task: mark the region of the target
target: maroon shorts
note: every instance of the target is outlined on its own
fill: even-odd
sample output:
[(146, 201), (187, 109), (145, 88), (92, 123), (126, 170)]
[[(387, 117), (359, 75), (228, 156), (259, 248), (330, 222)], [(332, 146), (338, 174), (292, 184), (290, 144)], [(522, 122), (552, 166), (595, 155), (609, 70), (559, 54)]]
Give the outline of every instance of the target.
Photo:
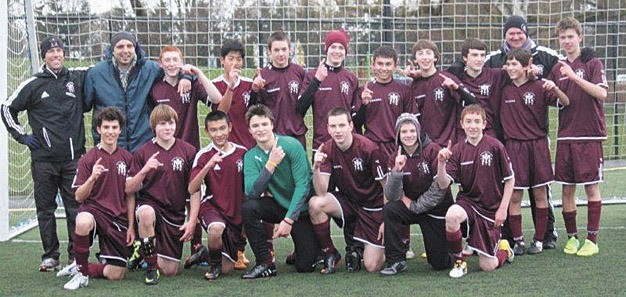
[(380, 248), (384, 248), (382, 241), (377, 239), (380, 226), (383, 222), (383, 208), (365, 208), (348, 199), (342, 194), (338, 192), (330, 192), (335, 198), (341, 209), (341, 218), (335, 218), (336, 223), (342, 228), (346, 225), (346, 221), (351, 221), (356, 220), (354, 232), (354, 239), (371, 245)]
[(493, 218), (487, 217), (486, 215), (479, 213), (477, 209), (471, 203), (466, 200), (460, 199), (462, 200), (457, 200), (457, 205), (461, 206), (465, 211), (467, 215), (467, 221), (465, 225), (467, 229), (464, 233), (467, 234), (467, 246), (473, 250), (484, 256), (491, 257), (495, 257), (501, 235), (500, 228), (495, 226)]
[(603, 174), (603, 149), (601, 141), (578, 142), (568, 142), (558, 141), (555, 159), (555, 175), (556, 181), (563, 184), (578, 185), (596, 184), (604, 181)]
[(85, 212), (91, 214), (95, 221), (95, 226), (90, 235), (91, 242), (89, 243), (92, 245), (96, 235), (98, 236), (99, 240), (100, 258), (107, 260), (108, 264), (124, 267), (126, 266), (128, 256), (132, 251), (131, 247), (127, 246), (126, 242), (126, 238), (128, 227), (128, 222), (124, 219), (114, 217), (104, 212), (94, 205), (82, 204), (77, 213)]
[(137, 204), (136, 211), (142, 207), (153, 207), (155, 214), (155, 248), (156, 252), (159, 256), (171, 261), (180, 262), (183, 250), (183, 242), (179, 240), (185, 232), (180, 230), (180, 228), (184, 223), (184, 216), (175, 222), (165, 217), (162, 209), (153, 203), (144, 200)]
[(235, 263), (237, 259), (237, 250), (242, 232), (242, 225), (236, 225), (231, 223), (229, 219), (222, 215), (211, 203), (207, 201), (201, 204), (200, 208), (199, 217), (201, 224), (207, 233), (210, 226), (216, 224), (224, 227), (224, 231), (222, 234), (222, 240), (223, 246), (222, 251), (222, 255), (232, 262)]
[(505, 146), (507, 152), (510, 158), (515, 176), (515, 183), (514, 188), (518, 190), (524, 190), (533, 187), (537, 187), (547, 185), (554, 181), (554, 177), (552, 169), (548, 138), (533, 140), (507, 140)]

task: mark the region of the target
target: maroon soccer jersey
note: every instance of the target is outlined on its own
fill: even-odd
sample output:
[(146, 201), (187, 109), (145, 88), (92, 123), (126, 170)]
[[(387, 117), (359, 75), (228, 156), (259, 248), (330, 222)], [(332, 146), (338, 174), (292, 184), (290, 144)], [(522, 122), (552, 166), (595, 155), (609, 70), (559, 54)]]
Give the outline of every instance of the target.
[[(365, 123), (366, 129), (364, 135), (374, 142), (390, 142), (394, 141), (396, 136), (395, 125), (396, 120), (401, 114), (406, 112), (413, 114), (417, 114), (417, 106), (415, 101), (411, 96), (411, 90), (409, 86), (393, 79), (391, 82), (383, 84), (374, 82), (369, 82), (368, 87), (373, 93), (371, 102), (367, 106), (367, 111), (365, 117)], [(355, 105), (355, 110), (359, 110), (362, 104), (358, 99)], [(361, 94), (364, 88), (360, 88), (357, 94)]]
[(544, 90), (542, 86), (544, 82), (536, 80), (530, 80), (518, 87), (512, 82), (506, 84), (502, 90), (502, 96), (500, 110), (501, 123), (503, 127), (505, 139), (526, 140), (534, 140), (547, 137), (548, 129), (548, 105), (556, 106), (558, 101), (553, 92)]
[[(239, 81), (235, 84), (233, 94), (231, 106), (228, 113), (232, 124), (232, 130), (229, 137), (229, 140), (235, 143), (240, 144), (249, 149), (255, 146), (256, 142), (249, 132), (245, 116), (249, 106), (250, 97), (252, 82), (249, 78), (240, 77)], [(220, 76), (212, 80), (213, 83), (222, 95), (226, 93), (228, 85), (221, 74)], [(213, 110), (217, 110), (219, 104), (212, 107)]]
[(480, 142), (475, 146), (466, 141), (458, 143), (452, 147), (452, 156), (446, 165), (447, 174), (454, 182), (460, 184), (461, 188), (457, 196), (457, 200), (465, 200), (471, 203), (481, 214), (488, 215), (490, 219), (494, 219), (495, 214), (499, 207), (501, 202), (504, 190), (504, 182), (513, 177), (513, 173), (509, 157), (503, 145), (496, 139), (490, 136), (484, 135)]
[(178, 84), (174, 86), (171, 85), (163, 79), (154, 83), (150, 92), (150, 104), (154, 106), (161, 104), (165, 104), (173, 108), (178, 115), (178, 122), (175, 137), (183, 140), (193, 145), (196, 149), (200, 148), (199, 128), (198, 119), (198, 102), (203, 102), (208, 105), (208, 94), (199, 80), (193, 82), (191, 92), (186, 94), (181, 97), (178, 91)]
[(485, 130), (492, 130), (495, 118), (498, 113), (500, 95), (500, 91), (502, 87), (502, 76), (506, 74), (500, 69), (494, 69), (486, 67), (483, 67), (481, 74), (476, 77), (472, 77), (466, 74), (464, 74), (462, 81), (465, 86), (470, 92), (474, 94), (481, 107), (485, 108), (487, 122)]
[[(411, 156), (402, 148), (402, 154), (406, 156), (407, 160), (403, 172), (403, 189), (404, 195), (413, 200), (416, 200), (429, 189), (437, 172), (438, 154), (441, 147), (433, 142), (429, 142), (424, 148), (421, 153), (416, 151)], [(453, 196), (449, 190), (444, 200), (427, 212), (439, 216), (445, 216), (447, 210), (453, 203)], [(395, 161), (396, 155), (392, 155), (388, 160), (388, 169), (391, 170), (395, 165)]]
[(244, 199), (243, 176), (243, 157), (247, 150), (242, 146), (232, 143), (231, 149), (225, 152), (220, 150), (212, 144), (202, 149), (196, 156), (191, 173), (190, 180), (194, 179), (215, 154), (221, 153), (222, 162), (216, 164), (214, 168), (209, 170), (204, 179), (206, 189), (201, 203), (208, 203), (215, 207), (217, 211), (230, 220), (231, 223), (238, 225), (241, 223), (241, 205)]
[(150, 171), (143, 180), (142, 187), (139, 191), (139, 195), (136, 202), (140, 203), (143, 200), (149, 200), (159, 206), (168, 220), (172, 223), (177, 224), (181, 224), (184, 222), (186, 201), (190, 196), (187, 189), (189, 182), (189, 178), (195, 155), (196, 150), (193, 146), (177, 138), (170, 149), (166, 150), (157, 144), (156, 139), (154, 139), (141, 146), (134, 154), (130, 169), (129, 176), (132, 177), (140, 171), (152, 155), (158, 152), (157, 160), (163, 165)]
[(81, 186), (88, 180), (92, 173), (93, 167), (99, 158), (102, 158), (100, 163), (106, 170), (100, 176), (94, 184), (88, 197), (83, 203), (83, 205), (93, 205), (111, 216), (119, 219), (125, 221), (127, 220), (127, 209), (125, 197), (125, 184), (132, 159), (132, 155), (126, 150), (118, 146), (116, 150), (111, 154), (106, 151), (98, 144), (79, 159), (75, 178), (71, 188), (76, 189)]
[[(460, 128), (459, 124), (460, 96), (456, 93), (442, 86), (444, 79), (439, 76), (440, 70), (433, 75), (428, 77), (422, 77), (414, 80), (411, 86), (412, 96), (416, 99), (420, 121), (423, 130), (434, 142), (441, 146), (447, 146), (448, 140), (456, 143)], [(462, 85), (452, 74), (446, 74), (454, 80), (460, 85)]]
[(307, 128), (301, 115), (296, 112), (297, 101), (299, 96), (306, 72), (302, 67), (296, 64), (290, 63), (286, 68), (277, 68), (270, 64), (260, 70), (260, 74), (266, 83), (264, 89), (258, 91), (258, 97), (259, 103), (266, 105), (272, 112), (275, 116), (276, 121), (274, 131), (279, 134), (296, 137), (305, 135)]
[[(356, 103), (359, 99), (358, 92), (358, 81), (356, 76), (344, 67), (334, 67), (328, 66), (328, 75), (321, 83), (316, 93), (314, 94), (312, 106), (313, 110), (313, 126), (314, 132), (313, 145), (313, 149), (317, 149), (321, 143), (326, 142), (330, 137), (327, 131), (327, 114), (332, 108), (339, 107), (343, 107), (349, 111), (353, 111)], [(305, 92), (308, 86), (315, 76), (316, 68), (308, 73), (300, 92)]]
[(380, 182), (385, 176), (387, 171), (386, 167), (380, 158), (378, 146), (370, 140), (363, 136), (353, 133), (353, 142), (349, 149), (345, 151), (341, 151), (331, 138), (324, 145), (323, 149), (327, 156), (325, 162), (321, 164), (320, 170), (322, 174), (332, 175), (332, 179), (337, 186), (340, 192), (356, 203), (360, 206), (368, 208), (378, 208), (383, 206), (383, 189)]
[[(560, 70), (561, 65), (557, 63), (550, 74), (549, 79), (553, 80), (557, 85), (568, 97), (571, 104), (559, 110), (559, 123), (557, 140), (606, 140), (606, 130), (605, 117), (603, 109), (603, 101), (595, 98), (586, 92), (574, 82), (570, 80), (565, 76), (561, 75)], [(592, 59), (585, 64), (578, 58), (572, 62), (565, 61), (577, 75), (589, 82), (608, 89), (603, 63), (597, 58)]]

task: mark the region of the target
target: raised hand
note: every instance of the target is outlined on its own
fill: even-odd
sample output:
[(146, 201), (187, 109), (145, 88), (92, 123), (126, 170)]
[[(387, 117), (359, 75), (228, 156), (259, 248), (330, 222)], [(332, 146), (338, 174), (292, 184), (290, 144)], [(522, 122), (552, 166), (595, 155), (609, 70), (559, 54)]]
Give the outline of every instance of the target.
[(285, 156), (285, 152), (283, 151), (282, 147), (278, 146), (277, 143), (278, 139), (276, 139), (276, 141), (270, 152), (269, 157), (269, 161), (273, 162), (277, 166), (281, 163)]
[(545, 79), (540, 79), (544, 82), (542, 86), (544, 90), (548, 91), (552, 91), (556, 88), (556, 84), (552, 81), (544, 78)]
[(407, 64), (406, 68), (402, 71), (403, 75), (414, 79), (421, 77), (421, 70), (415, 67), (414, 64), (412, 60), (407, 60)]
[(447, 76), (442, 73), (439, 73), (439, 76), (444, 79), (444, 80), (441, 85), (441, 86), (453, 91), (457, 90), (459, 87), (459, 85), (453, 80)]
[(324, 144), (322, 143), (319, 147), (314, 156), (314, 163), (313, 165), (315, 169), (318, 169), (320, 167), (321, 163), (323, 163), (327, 157), (327, 153), (326, 155), (323, 151)]
[(452, 154), (451, 150), (452, 146), (451, 140), (449, 140), (446, 148), (443, 148), (439, 151), (438, 156), (438, 161), (442, 163), (445, 162), (451, 158)]
[(407, 158), (407, 156), (406, 155), (402, 155), (402, 146), (399, 146), (397, 155), (395, 159), (395, 163), (394, 168), (397, 172), (402, 171), (406, 164)]
[(371, 82), (367, 81), (361, 94), (361, 96), (362, 104), (367, 106), (371, 102), (373, 95), (373, 90), (372, 92), (369, 88), (369, 83)]
[(560, 68), (559, 68), (561, 75), (562, 75), (569, 78), (570, 79), (574, 79), (576, 75), (572, 68), (565, 62), (560, 60), (558, 61)]
[(160, 161), (156, 158), (159, 154), (159, 152), (156, 152), (150, 157), (144, 166), (141, 171), (146, 174), (150, 172), (150, 171), (158, 168), (159, 167), (163, 166), (163, 163), (159, 162)]
[(318, 66), (315, 74), (315, 78), (321, 82), (326, 78), (328, 74), (328, 70), (325, 61), (326, 63), (326, 59), (324, 58), (322, 58)]
[(217, 164), (222, 162), (223, 161), (222, 156), (222, 152), (220, 152), (218, 153), (213, 155), (210, 160), (209, 160), (205, 166), (205, 168), (211, 169), (215, 167)]
[(239, 78), (241, 74), (241, 69), (236, 68), (232, 68), (229, 73), (229, 78), (227, 81), (228, 84), (230, 88), (233, 88), (239, 79)]
[(266, 80), (262, 77), (260, 69), (257, 69), (256, 72), (255, 77), (253, 81), (252, 88), (253, 91), (256, 92), (265, 88)]
[(96, 162), (93, 167), (91, 176), (95, 182), (100, 177), (103, 172), (107, 172), (109, 170), (100, 164), (102, 159), (100, 156)]

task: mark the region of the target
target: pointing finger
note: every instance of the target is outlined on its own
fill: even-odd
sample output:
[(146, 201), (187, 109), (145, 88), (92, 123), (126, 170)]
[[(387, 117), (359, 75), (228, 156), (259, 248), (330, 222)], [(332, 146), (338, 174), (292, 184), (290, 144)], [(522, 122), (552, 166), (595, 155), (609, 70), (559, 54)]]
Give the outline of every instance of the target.
[(95, 166), (100, 165), (100, 163), (102, 159), (102, 157), (98, 158), (94, 165)]
[(159, 154), (158, 150), (157, 152), (152, 155), (151, 158), (156, 158)]
[(450, 150), (451, 150), (452, 144), (451, 140), (448, 141), (447, 149)]
[(322, 58), (320, 61), (320, 64), (318, 65), (322, 66), (325, 65), (326, 58)]
[(402, 147), (400, 145), (398, 148), (398, 156), (401, 156), (402, 155), (401, 152)]

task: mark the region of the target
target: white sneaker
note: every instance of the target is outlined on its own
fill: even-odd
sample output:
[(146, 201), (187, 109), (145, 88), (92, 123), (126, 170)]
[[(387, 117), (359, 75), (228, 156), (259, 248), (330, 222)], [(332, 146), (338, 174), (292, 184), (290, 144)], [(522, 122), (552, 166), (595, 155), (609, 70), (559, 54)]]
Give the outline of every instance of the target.
[(65, 289), (69, 290), (73, 290), (84, 287), (87, 287), (89, 282), (89, 277), (87, 276), (83, 276), (83, 274), (79, 272), (73, 276), (71, 280), (67, 282), (64, 286)]
[(467, 263), (464, 261), (460, 260), (456, 260), (454, 266), (450, 272), (449, 271), (449, 276), (452, 278), (459, 278), (467, 274)]
[(68, 265), (66, 266), (56, 274), (57, 277), (70, 276), (74, 276), (77, 272), (78, 274), (78, 267), (76, 261), (75, 261)]
[(416, 257), (414, 256), (416, 256), (414, 252), (411, 248), (410, 246), (406, 253), (406, 259), (412, 259)]

